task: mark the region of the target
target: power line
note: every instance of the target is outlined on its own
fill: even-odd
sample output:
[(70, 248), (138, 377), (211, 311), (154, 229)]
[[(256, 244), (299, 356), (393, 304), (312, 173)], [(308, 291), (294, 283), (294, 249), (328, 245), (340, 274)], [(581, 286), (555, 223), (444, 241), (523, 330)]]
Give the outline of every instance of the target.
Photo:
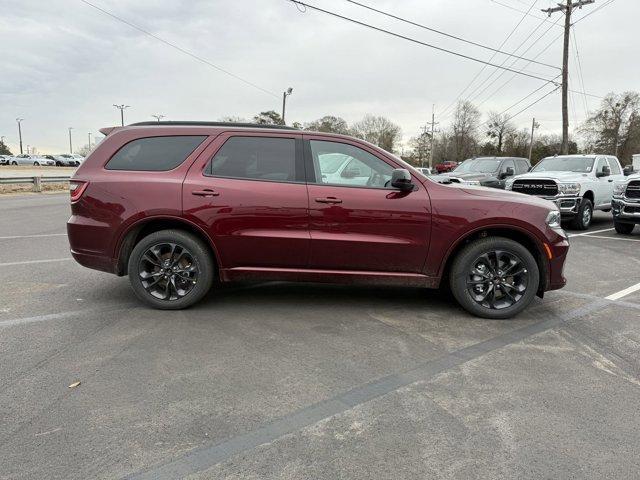
[[(502, 115), (519, 105), (526, 100), (544, 88), (546, 84), (541, 86), (534, 90), (499, 113), (499, 115)], [(514, 115), (509, 117), (509, 120), (522, 113), (534, 105), (554, 92), (557, 91), (560, 86), (556, 86), (553, 90), (549, 92), (542, 97), (530, 104), (526, 107)], [(479, 126), (482, 127), (489, 123), (489, 119)]]
[(79, 0), (83, 3), (93, 8), (114, 19), (119, 21), (140, 32), (196, 60), (217, 70), (269, 95), (278, 98), (280, 96), (253, 83), (229, 71), (224, 69), (201, 57), (183, 48), (160, 37), (100, 7), (86, 0)]
[(355, 24), (408, 41), (417, 44), (473, 61), (516, 73), (532, 78), (544, 81), (548, 81), (548, 79), (534, 74), (515, 70), (504, 67), (467, 55), (440, 47), (403, 35), (345, 16), (296, 0), (286, 0), (303, 6)]
[[(527, 110), (543, 100), (560, 89), (559, 85), (552, 90), (544, 95), (514, 114), (509, 117), (509, 120), (511, 120), (519, 115), (523, 113)], [(510, 108), (501, 113), (501, 114), (506, 112), (507, 111), (513, 107), (510, 107)]]
[[(348, 2), (366, 9), (386, 16), (394, 19), (435, 33), (472, 45), (497, 53), (510, 57), (514, 57), (523, 60), (529, 60), (529, 59), (497, 49), (451, 34), (445, 32), (398, 16), (375, 8), (353, 0), (345, 0)], [(541, 65), (560, 70), (560, 68), (556, 66), (541, 62), (533, 61), (531, 62)]]
[[(441, 113), (443, 115), (451, 109), (471, 86), (480, 76), (484, 71), (488, 65), (483, 65), (479, 71), (472, 79), (463, 89), (458, 95)], [(529, 9), (521, 18), (519, 22), (515, 26), (503, 41), (499, 47), (501, 49), (513, 35), (525, 19), (528, 12), (532, 10), (535, 5), (537, 0), (534, 0)], [(496, 54), (495, 54), (488, 60), (491, 61), (495, 58)]]
[(507, 4), (502, 3), (496, 0), (489, 0), (492, 2), (503, 7), (507, 8), (520, 13), (524, 13), (526, 17), (527, 16), (538, 19), (538, 20), (542, 20), (545, 22), (549, 22), (551, 21), (546, 18), (544, 18), (530, 13)]
[(578, 76), (580, 83), (582, 91), (582, 95), (583, 103), (585, 111), (585, 119), (588, 115), (588, 105), (587, 98), (585, 94), (585, 86), (583, 73), (579, 51), (577, 42), (577, 38), (575, 32), (575, 28), (572, 29), (573, 41), (573, 46), (574, 54), (578, 68)]
[(600, 6), (591, 11), (578, 19), (571, 25), (574, 25), (600, 10), (614, 2), (616, 0), (609, 0)]

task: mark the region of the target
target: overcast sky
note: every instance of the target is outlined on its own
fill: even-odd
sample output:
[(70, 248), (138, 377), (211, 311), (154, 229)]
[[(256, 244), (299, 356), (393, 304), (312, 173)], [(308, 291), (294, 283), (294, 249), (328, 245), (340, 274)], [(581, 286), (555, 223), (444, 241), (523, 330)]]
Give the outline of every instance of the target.
[[(3, 57), (0, 72), (0, 133), (15, 153), (17, 146), (16, 117), (23, 117), (23, 144), (36, 146), (42, 154), (68, 150), (67, 127), (72, 127), (76, 146), (87, 144), (87, 133), (120, 122), (114, 103), (132, 105), (126, 112), (125, 122), (153, 120), (152, 114), (164, 114), (168, 120), (213, 120), (230, 115), (249, 118), (261, 110), (281, 109), (281, 92), (290, 86), (294, 89), (287, 106), (287, 121), (307, 122), (328, 114), (338, 115), (353, 123), (367, 113), (386, 116), (401, 126), (406, 139), (415, 135), (431, 116), (432, 103), (436, 103), (436, 120), (446, 127), (449, 119), (442, 112), (482, 68), (481, 64), (376, 32), (309, 9), (303, 13), (287, 0), (88, 0), (96, 5), (256, 85), (258, 89), (194, 59), (77, 0), (0, 0), (0, 43)], [(640, 74), (638, 25), (640, 1), (616, 0), (576, 24), (575, 30), (586, 91), (594, 95), (640, 89)], [(522, 17), (534, 0), (497, 0), (506, 7), (491, 0), (360, 0), (366, 4), (491, 47), (498, 48)], [(377, 14), (342, 0), (307, 0), (312, 4), (386, 29), (471, 56), (489, 60), (493, 53)], [(562, 32), (560, 14), (550, 17), (559, 24), (544, 23), (540, 10), (556, 3), (548, 0), (540, 0), (502, 49), (512, 51), (534, 32), (519, 53), (538, 40), (523, 56), (533, 58)], [(499, 89), (513, 74), (508, 72), (474, 100), (483, 112), (503, 110), (545, 84), (542, 80), (520, 76)], [(560, 96), (558, 91), (516, 118), (518, 125), (529, 126), (533, 115), (541, 122), (541, 134), (560, 131)], [(596, 108), (600, 99), (572, 94), (571, 123), (585, 119), (585, 108)], [(513, 67), (548, 79), (556, 76), (560, 71), (519, 60)], [(537, 61), (560, 66), (562, 45), (559, 38)], [(550, 83), (509, 112), (513, 114), (554, 88)], [(572, 89), (581, 90), (575, 52), (571, 52)], [(576, 20), (610, 1), (599, 0), (573, 15)], [(463, 98), (495, 70), (488, 66)], [(501, 64), (506, 58), (498, 54), (492, 61)], [(496, 73), (477, 93), (497, 77)]]

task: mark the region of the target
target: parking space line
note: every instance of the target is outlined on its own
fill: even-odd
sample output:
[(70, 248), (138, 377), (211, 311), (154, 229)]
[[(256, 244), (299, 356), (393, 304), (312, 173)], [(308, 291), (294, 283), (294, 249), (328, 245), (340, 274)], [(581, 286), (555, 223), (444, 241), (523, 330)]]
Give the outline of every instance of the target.
[(640, 242), (640, 238), (636, 239), (631, 238), (619, 237), (611, 237), (599, 235), (588, 235), (584, 237), (587, 238), (595, 238), (613, 240), (623, 241)]
[(581, 236), (589, 236), (596, 233), (600, 233), (608, 231), (614, 230), (614, 228), (609, 228), (605, 229), (599, 230), (594, 231), (576, 234), (568, 234), (568, 236), (569, 238)]
[(64, 258), (36, 260), (16, 262), (0, 263), (0, 267), (33, 264), (45, 263), (58, 262), (67, 261), (73, 259), (70, 257), (66, 257)]
[(56, 320), (82, 315), (122, 310), (126, 310), (136, 308), (137, 304), (126, 304), (109, 305), (92, 309), (75, 310), (29, 317), (25, 317), (5, 320), (0, 320), (0, 327), (5, 327)]
[(630, 294), (640, 290), (640, 283), (639, 283), (625, 289), (610, 295), (606, 297), (605, 298), (609, 300), (617, 300), (626, 296)]
[(363, 404), (420, 381), (426, 381), (443, 372), (459, 366), (506, 346), (516, 343), (580, 317), (593, 313), (607, 306), (609, 302), (603, 299), (598, 299), (584, 306), (539, 322), (503, 334), (491, 339), (468, 346), (423, 363), (405, 372), (394, 373), (365, 384), (357, 386), (341, 394), (300, 409), (248, 432), (236, 436), (221, 443), (192, 450), (166, 463), (149, 467), (143, 470), (124, 477), (129, 480), (159, 480), (178, 479), (205, 470), (238, 454), (272, 442), (286, 435), (297, 432), (320, 421), (343, 413)]
[(58, 233), (56, 234), (39, 234), (31, 235), (9, 236), (0, 236), (0, 240), (26, 239), (27, 238), (44, 238), (48, 237), (67, 236), (67, 234), (65, 233)]

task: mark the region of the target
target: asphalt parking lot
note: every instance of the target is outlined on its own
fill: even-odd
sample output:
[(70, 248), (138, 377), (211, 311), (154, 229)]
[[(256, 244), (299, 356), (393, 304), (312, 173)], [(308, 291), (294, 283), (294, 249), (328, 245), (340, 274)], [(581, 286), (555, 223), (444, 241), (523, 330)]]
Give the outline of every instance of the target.
[(136, 302), (126, 279), (82, 268), (70, 259), (64, 225), (69, 214), (67, 194), (2, 197), (0, 203), (0, 479), (176, 478), (203, 479), (299, 479), (638, 478), (640, 467), (640, 292), (626, 289), (640, 283), (640, 226), (631, 237), (615, 234), (609, 214), (597, 213), (590, 231), (572, 236), (565, 290), (550, 292), (514, 321), (491, 321), (471, 317), (440, 293), (417, 290), (282, 284), (236, 285), (211, 294), (204, 302), (184, 312), (153, 311)]

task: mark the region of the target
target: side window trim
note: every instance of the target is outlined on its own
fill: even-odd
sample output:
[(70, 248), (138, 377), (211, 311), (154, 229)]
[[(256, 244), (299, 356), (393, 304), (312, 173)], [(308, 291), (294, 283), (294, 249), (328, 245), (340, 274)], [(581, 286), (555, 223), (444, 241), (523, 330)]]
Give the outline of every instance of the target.
[[(306, 166), (304, 160), (302, 135), (291, 136), (253, 135), (248, 135), (242, 132), (236, 132), (221, 136), (223, 140), (221, 144), (212, 152), (206, 162), (205, 166), (202, 170), (202, 176), (207, 177), (235, 180), (252, 181), (275, 183), (300, 184), (305, 184), (305, 174)], [(213, 172), (213, 160), (217, 154), (221, 151), (225, 144), (230, 140), (237, 137), (244, 138), (256, 138), (285, 139), (294, 140), (295, 144), (294, 159), (294, 176), (295, 180), (286, 180), (268, 179), (244, 177), (215, 175)]]

